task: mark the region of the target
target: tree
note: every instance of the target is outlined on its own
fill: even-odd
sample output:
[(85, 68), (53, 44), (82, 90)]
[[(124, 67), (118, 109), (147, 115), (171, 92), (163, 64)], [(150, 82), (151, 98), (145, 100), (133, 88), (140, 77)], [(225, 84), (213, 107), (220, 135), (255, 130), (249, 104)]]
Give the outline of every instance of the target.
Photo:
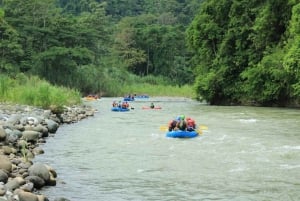
[(3, 73), (7, 74), (14, 75), (19, 72), (20, 62), (21, 62), (20, 58), (23, 56), (23, 52), (22, 48), (20, 44), (20, 39), (18, 34), (16, 30), (5, 21), (4, 16), (4, 12), (1, 8), (0, 11), (0, 62), (0, 72)]

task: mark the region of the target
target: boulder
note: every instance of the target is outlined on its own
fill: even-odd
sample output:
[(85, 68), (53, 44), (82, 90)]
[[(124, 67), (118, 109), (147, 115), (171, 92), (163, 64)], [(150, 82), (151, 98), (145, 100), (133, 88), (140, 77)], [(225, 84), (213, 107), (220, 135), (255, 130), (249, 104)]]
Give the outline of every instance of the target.
[(50, 119), (46, 119), (45, 122), (47, 126), (45, 127), (47, 127), (49, 132), (52, 133), (56, 133), (57, 129), (58, 129), (59, 125), (58, 123)]
[(49, 171), (48, 170), (46, 166), (47, 165), (45, 165), (41, 163), (36, 163), (29, 167), (28, 172), (30, 176), (37, 176), (44, 180), (47, 183), (49, 181), (50, 177)]
[(32, 182), (34, 186), (36, 189), (40, 189), (45, 186), (45, 181), (41, 178), (38, 176), (28, 176), (24, 179), (28, 182)]
[(38, 196), (33, 193), (29, 192), (26, 192), (20, 189), (19, 189), (15, 191), (15, 193), (18, 197), (18, 200), (23, 201), (39, 201), (38, 198)]

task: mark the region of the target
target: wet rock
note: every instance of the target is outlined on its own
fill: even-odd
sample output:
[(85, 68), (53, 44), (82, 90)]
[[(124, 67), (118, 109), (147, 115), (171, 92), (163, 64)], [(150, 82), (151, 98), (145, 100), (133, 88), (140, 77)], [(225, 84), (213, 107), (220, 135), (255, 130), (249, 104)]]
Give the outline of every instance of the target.
[(37, 155), (44, 154), (44, 150), (43, 149), (39, 147), (35, 147), (33, 150), (34, 155)]
[[(59, 114), (54, 113), (49, 110), (44, 110), (30, 106), (4, 104), (0, 104), (0, 184), (3, 189), (8, 189), (0, 191), (0, 201), (49, 201), (48, 198), (42, 195), (36, 195), (36, 189), (39, 189), (46, 185), (56, 185), (57, 172), (51, 167), (44, 164), (33, 164), (31, 158), (38, 154), (44, 153), (43, 149), (37, 147), (41, 144), (46, 142), (45, 138), (54, 136), (60, 124), (65, 123), (74, 123), (90, 116), (93, 116), (95, 111), (92, 108), (79, 106), (65, 107), (63, 113)], [(57, 198), (56, 201), (69, 201), (67, 198)]]
[(44, 180), (47, 184), (48, 180), (49, 182), (50, 176), (49, 172), (47, 168), (44, 164), (40, 163), (35, 163), (37, 164), (33, 164), (28, 170), (29, 175), (32, 176), (37, 176)]
[(46, 119), (45, 121), (47, 126), (45, 127), (47, 127), (49, 132), (52, 133), (56, 133), (57, 129), (58, 129), (59, 125), (58, 123), (50, 119)]
[(41, 178), (37, 176), (28, 176), (24, 179), (28, 182), (32, 182), (35, 188), (40, 189), (45, 186), (45, 181)]

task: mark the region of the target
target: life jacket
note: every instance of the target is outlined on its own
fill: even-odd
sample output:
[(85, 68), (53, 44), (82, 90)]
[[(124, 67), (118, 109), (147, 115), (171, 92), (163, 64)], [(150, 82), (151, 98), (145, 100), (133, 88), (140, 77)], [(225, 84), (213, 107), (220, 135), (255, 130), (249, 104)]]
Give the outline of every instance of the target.
[(182, 131), (186, 130), (187, 125), (185, 120), (179, 120), (177, 123), (176, 127), (180, 130), (184, 130)]
[(126, 103), (124, 101), (121, 105), (122, 108), (126, 108)]
[(188, 121), (187, 119), (187, 127), (190, 127), (195, 128), (195, 121), (193, 119), (189, 119)]
[(175, 126), (176, 128), (177, 122), (176, 120), (171, 120), (168, 125), (169, 129), (169, 131), (170, 131), (174, 130)]

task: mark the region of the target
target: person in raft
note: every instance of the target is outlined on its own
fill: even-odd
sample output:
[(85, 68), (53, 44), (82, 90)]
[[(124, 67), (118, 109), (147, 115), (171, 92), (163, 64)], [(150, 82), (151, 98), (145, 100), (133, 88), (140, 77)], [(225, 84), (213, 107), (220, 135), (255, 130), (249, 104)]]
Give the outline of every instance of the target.
[(153, 101), (150, 105), (150, 108), (153, 109), (155, 108), (154, 103), (153, 105)]
[(112, 105), (113, 107), (117, 107), (118, 105), (119, 104), (115, 101), (113, 101)]
[(175, 119), (170, 121), (169, 124), (169, 131), (178, 130), (180, 130), (185, 131), (187, 127), (187, 124), (185, 120), (185, 115), (181, 115), (179, 116)]
[(125, 102), (122, 102), (122, 106), (120, 106), (124, 109), (130, 108), (129, 107), (129, 103), (127, 101), (123, 101)]
[(194, 131), (196, 129), (196, 125), (195, 120), (190, 117), (187, 117), (186, 119), (187, 129), (185, 130), (190, 131)]

